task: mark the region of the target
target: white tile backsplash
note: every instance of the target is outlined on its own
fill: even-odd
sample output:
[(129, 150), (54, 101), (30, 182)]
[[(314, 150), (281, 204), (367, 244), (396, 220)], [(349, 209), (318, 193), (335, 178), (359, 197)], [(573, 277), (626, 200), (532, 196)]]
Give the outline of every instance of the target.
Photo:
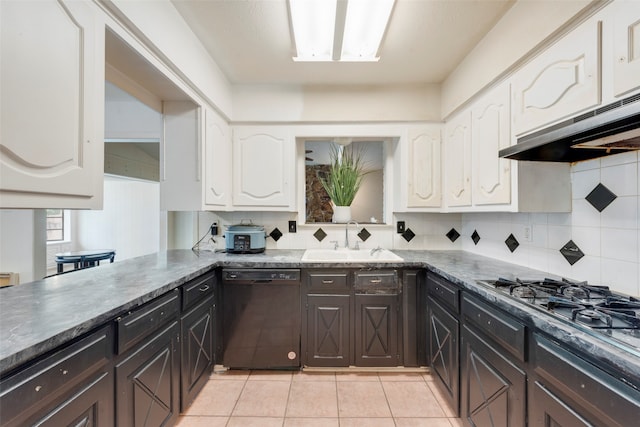
[(574, 172), (572, 175), (572, 195), (573, 199), (583, 199), (600, 183), (601, 177), (601, 169), (589, 169), (589, 170)]
[(628, 163), (613, 167), (603, 167), (601, 171), (601, 182), (611, 191), (619, 197), (622, 196), (636, 196), (638, 193), (638, 184), (637, 180), (638, 172), (638, 163)]
[[(571, 213), (530, 214), (530, 223), (534, 224), (532, 242), (521, 240), (516, 225), (523, 222), (523, 214), (495, 214), (492, 222), (490, 214), (464, 214), (462, 218), (462, 230), (477, 230), (482, 237), (479, 245), (464, 244), (464, 250), (519, 264), (576, 280), (586, 280), (595, 284), (605, 284), (618, 291), (638, 296), (640, 292), (640, 193), (639, 152), (632, 152), (579, 163), (572, 165), (572, 196), (573, 208)], [(600, 213), (584, 199), (599, 182), (610, 189), (618, 197)], [(564, 258), (559, 251), (569, 240), (573, 240), (586, 255), (572, 266)], [(521, 245), (512, 255), (503, 243), (510, 232), (514, 232)]]
[[(393, 224), (385, 225), (361, 224), (372, 234), (368, 240), (359, 244), (364, 248), (382, 247), (393, 249), (463, 250), (529, 267), (576, 280), (587, 280), (594, 284), (605, 284), (618, 291), (638, 296), (640, 292), (640, 227), (640, 178), (637, 153), (627, 153), (584, 162), (580, 162), (572, 166), (572, 213), (471, 213), (467, 214), (395, 213)], [(219, 222), (221, 233), (216, 239), (216, 248), (224, 249), (224, 226), (250, 219), (257, 224), (264, 225), (268, 234), (277, 226), (284, 236), (276, 242), (268, 238), (266, 247), (281, 249), (327, 248), (332, 246), (331, 241), (335, 240), (344, 245), (344, 226), (332, 224), (298, 225), (298, 233), (288, 233), (288, 220), (298, 220), (295, 213), (237, 212), (233, 213), (200, 212), (199, 229), (205, 231), (214, 220)], [(600, 213), (584, 199), (600, 181), (619, 197)], [(571, 267), (559, 251), (571, 239), (586, 255)], [(396, 221), (405, 221), (407, 227), (416, 234), (409, 243), (396, 232)], [(515, 235), (521, 245), (512, 254), (503, 242), (511, 232)], [(445, 235), (453, 227), (462, 235), (452, 243)], [(321, 243), (312, 234), (321, 227), (328, 235)], [(525, 240), (524, 227), (532, 226), (532, 241)], [(476, 246), (470, 237), (475, 230), (481, 237)]]

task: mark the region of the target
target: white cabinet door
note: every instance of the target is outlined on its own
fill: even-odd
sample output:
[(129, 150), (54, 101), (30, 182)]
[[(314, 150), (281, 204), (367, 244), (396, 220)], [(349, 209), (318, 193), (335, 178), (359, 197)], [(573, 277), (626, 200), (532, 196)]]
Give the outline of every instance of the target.
[(200, 151), (200, 125), (202, 110), (198, 105), (190, 101), (163, 101), (163, 138), (161, 144), (160, 164), (161, 168), (160, 195), (160, 209), (168, 211), (194, 211), (202, 209), (202, 161)]
[(295, 174), (295, 144), (290, 130), (284, 127), (276, 126), (266, 126), (262, 127), (240, 127), (234, 129), (233, 140), (233, 207), (250, 208), (275, 208), (273, 210), (288, 210), (293, 209), (295, 188), (294, 184)]
[(445, 135), (443, 148), (444, 152), (444, 189), (445, 203), (447, 207), (459, 207), (471, 205), (472, 198), (471, 195), (471, 116), (469, 110), (465, 110), (454, 117), (446, 123), (445, 130)]
[(407, 162), (408, 166), (407, 175), (407, 207), (411, 208), (434, 207), (440, 207), (442, 196), (441, 173), (441, 147), (440, 126), (420, 128), (410, 128), (408, 133), (407, 150)]
[(596, 106), (600, 103), (600, 54), (601, 34), (599, 22), (588, 21), (535, 58), (516, 73), (513, 79), (513, 91), (514, 101), (513, 106), (515, 134), (519, 135), (547, 124), (570, 116), (587, 109)]
[(211, 109), (205, 109), (204, 150), (204, 160), (205, 180), (204, 189), (205, 205), (208, 207), (217, 207), (228, 208), (231, 201), (231, 127)]
[(502, 84), (489, 92), (476, 102), (472, 108), (472, 127), (473, 189), (473, 205), (509, 204), (511, 200), (511, 160), (498, 157), (498, 151), (511, 145), (510, 130), (510, 111), (509, 102), (510, 96), (508, 84)]
[(104, 24), (91, 2), (40, 0), (36, 1), (0, 1), (0, 103), (0, 207), (98, 208), (102, 206), (103, 143), (104, 129)]
[(614, 95), (619, 96), (634, 90), (640, 88), (640, 2), (634, 1), (621, 1), (613, 4), (614, 16), (613, 22), (609, 24), (613, 26), (613, 50), (614, 76), (613, 74)]

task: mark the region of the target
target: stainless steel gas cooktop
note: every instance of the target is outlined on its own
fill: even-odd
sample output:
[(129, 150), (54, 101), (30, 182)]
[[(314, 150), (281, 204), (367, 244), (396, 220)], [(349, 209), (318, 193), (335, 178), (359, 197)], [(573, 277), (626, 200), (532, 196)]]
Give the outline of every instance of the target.
[(492, 288), (540, 311), (589, 333), (593, 336), (606, 340), (640, 357), (640, 298), (629, 296), (611, 291), (608, 286), (597, 286), (591, 285), (586, 282), (576, 282), (565, 279), (559, 280), (545, 278), (540, 280), (504, 279), (500, 278), (496, 280), (483, 280), (478, 283)]

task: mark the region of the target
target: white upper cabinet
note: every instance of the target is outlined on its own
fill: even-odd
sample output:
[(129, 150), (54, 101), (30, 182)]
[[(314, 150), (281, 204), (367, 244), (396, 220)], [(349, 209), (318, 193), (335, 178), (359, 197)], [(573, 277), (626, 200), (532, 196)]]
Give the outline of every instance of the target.
[(227, 122), (209, 107), (197, 105), (191, 101), (164, 101), (163, 107), (164, 134), (161, 147), (161, 197), (160, 204), (162, 210), (181, 211), (216, 210), (229, 210), (231, 200), (231, 130)]
[(104, 24), (91, 2), (43, 0), (38, 2), (28, 1), (0, 1), (0, 93), (0, 208), (101, 208), (103, 180), (104, 92)]
[(472, 201), (471, 192), (471, 115), (468, 109), (456, 115), (446, 123), (443, 146), (444, 154), (444, 162), (443, 166), (444, 176), (444, 193), (445, 205), (448, 207), (455, 207), (470, 206)]
[(406, 208), (439, 208), (442, 203), (441, 164), (441, 125), (432, 125), (431, 126), (411, 127), (408, 132), (406, 155), (407, 172), (406, 180), (401, 180), (406, 183), (407, 195)]
[(160, 189), (160, 209), (170, 211), (189, 211), (202, 209), (202, 162), (199, 150), (199, 141), (200, 135), (199, 128), (201, 108), (191, 101), (164, 101), (163, 106), (163, 138), (161, 142), (160, 166), (161, 170)]
[(222, 119), (212, 109), (205, 109), (205, 116), (204, 143), (203, 150), (205, 174), (204, 191), (205, 208), (219, 209), (218, 208), (226, 209), (230, 207), (231, 199), (231, 133), (231, 129), (227, 122)]
[(233, 206), (240, 209), (253, 210), (277, 210), (288, 211), (293, 209), (295, 204), (295, 141), (290, 129), (280, 126), (248, 126), (234, 128), (233, 135)]
[(508, 84), (503, 84), (494, 88), (473, 104), (471, 115), (473, 174), (472, 173), (473, 196), (473, 205), (507, 204), (511, 203), (511, 160), (498, 157), (498, 151), (511, 145), (510, 122), (510, 93)]
[(587, 21), (532, 60), (516, 73), (513, 80), (513, 94), (514, 134), (519, 135), (593, 107), (600, 103), (600, 54), (601, 38), (600, 23), (593, 21)]
[(607, 29), (613, 31), (613, 88), (614, 96), (620, 96), (640, 88), (640, 2), (634, 1), (623, 1), (612, 4), (613, 17), (612, 22), (605, 23)]

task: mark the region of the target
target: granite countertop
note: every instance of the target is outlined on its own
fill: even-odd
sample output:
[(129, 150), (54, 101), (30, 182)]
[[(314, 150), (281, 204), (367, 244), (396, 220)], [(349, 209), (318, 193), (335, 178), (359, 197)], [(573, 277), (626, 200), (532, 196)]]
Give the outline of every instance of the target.
[(461, 251), (393, 250), (396, 254), (403, 258), (403, 262), (383, 263), (312, 263), (300, 261), (305, 250), (267, 250), (264, 254), (237, 255), (204, 251), (172, 250), (164, 252), (121, 261), (0, 290), (0, 375), (10, 371), (27, 361), (40, 355), (115, 318), (119, 315), (159, 296), (217, 267), (250, 268), (327, 268), (331, 267), (428, 268), (471, 292), (481, 296), (527, 323), (534, 325), (561, 342), (569, 342), (587, 351), (594, 359), (611, 365), (640, 384), (640, 355), (625, 351), (596, 339), (588, 334), (554, 319), (477, 283), (476, 280), (515, 277), (530, 278), (549, 277), (548, 273)]

